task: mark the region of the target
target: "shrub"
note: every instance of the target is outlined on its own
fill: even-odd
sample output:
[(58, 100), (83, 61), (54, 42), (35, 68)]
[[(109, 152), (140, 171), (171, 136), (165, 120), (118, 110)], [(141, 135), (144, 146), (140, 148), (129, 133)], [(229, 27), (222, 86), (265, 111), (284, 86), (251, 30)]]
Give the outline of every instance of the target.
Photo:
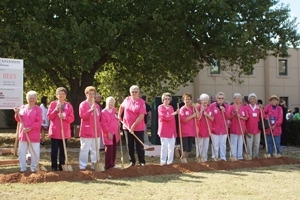
[(298, 121), (287, 121), (286, 132), (287, 130), (287, 138), (288, 144), (299, 146), (300, 146), (300, 121), (296, 120)]
[(17, 123), (14, 118), (14, 114), (15, 114), (13, 110), (4, 110), (5, 120), (6, 124), (8, 128), (15, 129), (17, 125)]

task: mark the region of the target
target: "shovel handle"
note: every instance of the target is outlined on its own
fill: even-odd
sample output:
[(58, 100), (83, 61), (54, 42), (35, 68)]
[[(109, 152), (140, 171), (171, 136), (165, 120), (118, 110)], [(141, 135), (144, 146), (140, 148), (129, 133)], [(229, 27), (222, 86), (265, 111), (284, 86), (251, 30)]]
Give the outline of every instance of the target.
[[(145, 144), (136, 136), (134, 132), (130, 132), (139, 142), (139, 143), (143, 145), (143, 146), (145, 150)], [(128, 126), (122, 121), (121, 122), (125, 128), (127, 128), (129, 130)]]
[[(95, 106), (93, 111), (94, 127), (94, 133), (95, 139), (96, 155), (96, 159), (98, 163), (99, 161), (99, 151), (98, 144), (97, 131), (96, 116), (96, 110)], [(94, 98), (93, 100), (93, 104), (95, 104)]]
[[(198, 131), (196, 118), (194, 116), (194, 121), (196, 132), (197, 140), (198, 152), (200, 159), (202, 158), (200, 148), (199, 134)], [(196, 113), (196, 108), (193, 106), (194, 113)]]
[[(180, 118), (180, 114), (176, 115), (178, 116), (178, 123), (179, 133), (180, 139), (180, 143), (181, 149), (180, 147), (181, 151), (181, 157), (183, 157), (183, 145), (182, 136), (181, 125)], [(179, 109), (179, 103), (177, 103), (177, 109)]]
[(226, 131), (228, 141), (230, 149), (230, 152), (232, 156), (232, 150), (230, 138), (228, 130), (228, 128), (225, 117), (224, 112), (225, 111), (220, 111), (222, 112), (222, 116), (223, 118), (224, 124)]
[[(61, 132), (63, 145), (65, 158), (65, 164), (68, 164), (68, 158), (66, 148), (65, 137), (63, 125), (62, 118), (60, 118)], [(60, 110), (60, 114), (61, 116), (61, 112)]]
[(264, 118), (262, 109), (260, 109), (260, 111), (262, 123), (263, 132), (265, 141), (266, 152), (268, 155), (268, 146), (266, 138), (265, 126), (264, 122)]
[(214, 142), (212, 136), (211, 130), (208, 122), (207, 116), (205, 116), (205, 118), (208, 130), (211, 140), (213, 148), (213, 150), (216, 158), (218, 155), (216, 153)]
[(267, 119), (269, 126), (270, 132), (273, 142), (273, 143), (275, 150), (275, 154), (277, 154), (277, 149), (273, 134), (273, 132), (271, 128), (271, 124), (270, 123), (269, 118), (267, 115)]
[(243, 142), (246, 153), (248, 156), (248, 152), (245, 140), (244, 135), (244, 134), (241, 123), (240, 119), (237, 115), (238, 121), (242, 135)]

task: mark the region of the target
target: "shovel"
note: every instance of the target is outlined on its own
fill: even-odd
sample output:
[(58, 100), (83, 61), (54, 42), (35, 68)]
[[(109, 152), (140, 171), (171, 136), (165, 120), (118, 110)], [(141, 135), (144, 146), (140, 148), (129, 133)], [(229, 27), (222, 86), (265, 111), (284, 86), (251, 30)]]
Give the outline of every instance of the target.
[[(182, 138), (181, 125), (180, 120), (180, 116), (178, 113), (177, 117), (178, 115), (178, 123), (179, 129), (180, 141), (180, 145), (181, 155), (180, 159), (182, 163), (187, 163), (187, 159), (183, 157), (183, 145)], [(179, 103), (177, 103), (177, 109), (179, 109)]]
[(266, 155), (265, 153), (264, 156), (266, 158), (271, 158), (271, 156), (268, 152), (268, 146), (266, 138), (265, 125), (263, 119), (264, 121), (263, 112), (262, 114), (262, 109), (260, 109), (262, 124), (263, 131), (265, 142)]
[(245, 153), (243, 155), (246, 160), (251, 160), (252, 159), (250, 155), (248, 154), (248, 150), (246, 144), (244, 136), (244, 134), (241, 123), (240, 118), (237, 116), (240, 128), (242, 135), (243, 142), (245, 150)]
[(226, 131), (228, 141), (230, 149), (230, 154), (229, 161), (237, 161), (237, 158), (233, 156), (232, 155), (232, 149), (231, 145), (230, 138), (228, 131), (228, 129), (226, 121), (224, 114), (224, 111), (222, 111), (222, 114), (223, 118)]
[[(96, 109), (95, 107), (93, 112), (94, 118), (94, 131), (95, 139), (96, 155), (96, 162), (94, 164), (94, 170), (97, 172), (101, 171), (105, 171), (104, 166), (101, 162), (100, 164), (99, 156), (100, 158), (99, 153), (98, 143), (97, 132), (96, 116)], [(94, 101), (93, 104), (95, 103)]]
[[(148, 146), (150, 145), (146, 145), (134, 134), (133, 130), (131, 133), (138, 141), (143, 147), (143, 150), (148, 151), (153, 151), (156, 149), (153, 147)], [(124, 125), (123, 126), (129, 130), (128, 126), (122, 121), (120, 122)]]
[(14, 155), (17, 156), (18, 154), (18, 146), (19, 134), (19, 130), (20, 124), (18, 121), (17, 126), (16, 133), (14, 147)]
[[(196, 158), (198, 163), (199, 162), (205, 162), (204, 158), (201, 156), (200, 145), (200, 140), (198, 132), (196, 118), (194, 118), (194, 122), (196, 130), (197, 141), (198, 149), (198, 156)], [(196, 109), (197, 108), (193, 107), (194, 111), (194, 113), (196, 113)]]
[[(29, 146), (29, 148), (34, 156), (36, 161), (37, 165), (35, 169), (36, 172), (43, 171), (47, 171), (47, 170), (43, 165), (39, 163), (39, 160), (37, 155), (28, 136), (28, 133), (25, 133), (26, 139)], [(18, 116), (20, 120), (20, 123), (17, 124), (21, 124), (23, 128), (25, 127), (23, 123), (22, 119), (19, 113), (18, 112)], [(18, 127), (17, 128), (18, 130)]]
[(270, 132), (273, 142), (274, 147), (275, 149), (275, 153), (273, 154), (275, 158), (277, 158), (282, 157), (278, 154), (277, 153), (277, 149), (273, 134), (273, 133), (269, 119), (268, 115), (267, 118), (269, 126)]
[[(65, 136), (63, 126), (62, 118), (60, 118), (61, 131), (62, 137), (63, 146), (64, 150), (65, 160), (65, 164), (63, 165), (62, 166), (63, 171), (73, 171), (72, 167), (68, 162), (67, 150), (66, 149)], [(60, 113), (61, 115), (61, 110)]]
[[(215, 157), (217, 157), (216, 150), (215, 152), (215, 147), (211, 132), (211, 131), (208, 121), (207, 116), (205, 116), (205, 118), (208, 130), (211, 140), (212, 146), (213, 152), (214, 150)], [(216, 158), (212, 158), (213, 161), (217, 161), (220, 159)]]

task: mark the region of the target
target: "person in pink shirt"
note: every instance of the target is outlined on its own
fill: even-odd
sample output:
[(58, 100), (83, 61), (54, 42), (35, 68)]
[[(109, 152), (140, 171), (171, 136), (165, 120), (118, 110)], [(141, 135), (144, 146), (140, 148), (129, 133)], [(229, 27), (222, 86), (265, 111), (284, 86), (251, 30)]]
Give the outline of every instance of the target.
[(194, 119), (198, 117), (199, 119), (199, 114), (196, 108), (196, 112), (194, 112), (194, 107), (192, 103), (192, 95), (189, 93), (184, 93), (183, 98), (185, 105), (180, 108), (180, 119), (182, 135), (183, 149), (183, 154), (182, 158), (188, 158), (188, 155), (192, 150), (193, 141), (196, 135), (196, 125), (194, 121)]
[[(238, 160), (242, 160), (243, 158), (243, 138), (242, 134), (244, 134), (246, 129), (246, 122), (248, 118), (248, 115), (246, 107), (241, 104), (241, 101), (242, 97), (240, 93), (235, 93), (234, 96), (234, 104), (230, 106), (229, 111), (229, 115), (230, 113), (229, 119), (231, 120), (230, 125), (230, 136), (231, 146), (233, 157), (237, 158)], [(239, 120), (241, 124), (241, 128), (239, 122)], [(242, 126), (242, 131), (241, 129)]]
[[(268, 119), (269, 119), (271, 127), (274, 137), (276, 147), (274, 148), (277, 148), (277, 153), (280, 157), (282, 153), (280, 144), (282, 131), (281, 128), (281, 126), (283, 118), (283, 113), (282, 109), (278, 104), (279, 100), (277, 96), (276, 95), (272, 95), (269, 100), (270, 102), (264, 109), (264, 114), (267, 120)], [(272, 138), (270, 131), (270, 127), (269, 129), (266, 129), (266, 136), (268, 147), (268, 152), (269, 152), (271, 156), (273, 156), (273, 152), (274, 146)]]
[[(216, 159), (220, 157), (222, 160), (226, 161), (226, 141), (227, 137), (226, 126), (224, 122), (223, 115), (224, 112), (225, 121), (227, 122), (229, 111), (228, 105), (226, 104), (225, 103), (225, 94), (222, 92), (218, 92), (216, 96), (217, 102), (212, 103), (210, 106), (210, 110), (214, 119), (212, 123), (212, 138), (214, 145), (215, 146), (211, 145), (213, 149), (213, 146), (215, 150), (212, 149), (212, 159)], [(216, 151), (216, 156), (215, 154)]]
[[(42, 118), (42, 109), (36, 105), (37, 97), (37, 93), (34, 91), (29, 91), (26, 95), (26, 99), (28, 104), (24, 105), (19, 108), (14, 108), (15, 114), (15, 121), (24, 123), (20, 125), (19, 134), (19, 144), (18, 153), (21, 171), (21, 172), (25, 172), (27, 170), (26, 165), (26, 156), (28, 149), (28, 144), (27, 139), (25, 134), (27, 134), (35, 152), (39, 160), (40, 154), (40, 131), (43, 119)], [(34, 156), (32, 156), (30, 165), (31, 172), (35, 172), (35, 168), (36, 168), (38, 163)], [(31, 156), (33, 153), (30, 147), (29, 150)], [(20, 114), (20, 119), (19, 117)]]
[(167, 163), (167, 164), (171, 164), (173, 163), (175, 142), (177, 135), (176, 128), (175, 115), (179, 113), (179, 110), (174, 111), (173, 107), (170, 104), (172, 97), (170, 93), (163, 93), (162, 98), (162, 102), (164, 103), (158, 106), (158, 130), (157, 134), (159, 135), (161, 143), (161, 147), (160, 164), (163, 165)]
[[(248, 95), (248, 99), (249, 103), (246, 107), (248, 115), (248, 119), (246, 123), (246, 137), (247, 149), (250, 155), (254, 158), (258, 158), (259, 153), (260, 139), (260, 134), (261, 132), (258, 127), (258, 123), (261, 118), (260, 116), (260, 112), (261, 104), (260, 106), (256, 104), (257, 100), (257, 97), (255, 93), (252, 93)], [(253, 152), (252, 154), (252, 150), (253, 148)]]
[[(90, 150), (90, 155), (92, 166), (91, 164), (91, 169), (95, 169), (93, 163), (96, 163), (99, 158), (97, 160), (96, 151), (99, 151), (100, 145), (101, 123), (100, 125), (101, 110), (100, 106), (96, 103), (95, 104), (94, 98), (96, 93), (96, 89), (92, 86), (88, 86), (85, 90), (86, 100), (80, 103), (79, 108), (79, 115), (81, 119), (81, 123), (79, 135), (80, 137), (80, 142), (79, 165), (79, 170), (85, 170), (88, 163), (88, 155)], [(96, 113), (96, 134), (95, 130), (94, 113)], [(98, 149), (96, 149), (95, 133), (97, 136)]]
[(117, 166), (115, 166), (116, 155), (117, 149), (117, 143), (119, 142), (120, 138), (119, 121), (116, 114), (115, 103), (115, 99), (112, 97), (108, 97), (106, 100), (106, 108), (102, 111), (101, 118), (101, 124), (103, 132), (103, 136), (102, 134), (104, 144), (105, 146), (105, 167), (106, 169), (113, 168), (117, 168)]
[[(56, 96), (58, 100), (50, 103), (47, 115), (50, 121), (50, 125), (48, 135), (51, 139), (51, 167), (53, 172), (58, 170), (62, 171), (62, 167), (65, 163), (65, 158), (63, 145), (62, 138), (62, 129), (63, 128), (64, 132), (65, 141), (71, 137), (70, 129), (70, 125), (74, 120), (73, 108), (71, 104), (65, 101), (66, 99), (67, 91), (64, 87), (60, 87), (56, 89)], [(58, 149), (59, 151), (59, 165), (57, 165), (57, 159)], [(61, 128), (60, 119), (62, 119), (63, 126)]]
[(135, 144), (139, 162), (141, 166), (145, 166), (145, 152), (142, 145), (140, 143), (132, 134), (132, 132), (144, 143), (144, 128), (145, 130), (144, 115), (146, 114), (146, 110), (145, 103), (143, 99), (139, 97), (139, 86), (134, 85), (129, 88), (131, 96), (125, 98), (121, 105), (119, 109), (118, 117), (121, 122), (122, 118), (122, 113), (124, 112), (123, 122), (124, 122), (123, 128), (125, 131), (125, 137), (127, 137), (130, 160), (130, 166), (135, 166), (136, 162), (134, 154), (134, 142)]
[(200, 155), (206, 162), (208, 157), (207, 155), (209, 143), (209, 139), (210, 137), (207, 124), (206, 122), (206, 118), (204, 117), (207, 117), (207, 121), (209, 126), (211, 127), (212, 121), (214, 121), (214, 117), (213, 119), (212, 114), (208, 105), (209, 99), (209, 95), (207, 94), (201, 94), (199, 98), (201, 105), (197, 106), (197, 109), (199, 113), (199, 118), (197, 121), (198, 128), (199, 132), (198, 134), (199, 138), (195, 137), (196, 150), (196, 154), (197, 158), (199, 155), (199, 151), (198, 149), (200, 145)]

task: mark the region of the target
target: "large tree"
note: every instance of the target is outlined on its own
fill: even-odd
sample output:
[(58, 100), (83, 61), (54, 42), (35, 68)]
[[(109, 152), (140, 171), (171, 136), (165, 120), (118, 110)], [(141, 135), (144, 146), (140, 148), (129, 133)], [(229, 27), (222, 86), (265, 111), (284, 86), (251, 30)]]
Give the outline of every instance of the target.
[(65, 0), (61, 1), (45, 0), (18, 0), (12, 1), (6, 0), (0, 2), (1, 29), (0, 34), (0, 57), (20, 58), (25, 60), (26, 81), (31, 81), (35, 87), (63, 86), (68, 89), (68, 99), (73, 105), (75, 109), (75, 115), (78, 116), (78, 105), (84, 98), (84, 88), (89, 85), (93, 85), (95, 74), (99, 71), (113, 71), (114, 82), (113, 86), (124, 87), (123, 91), (128, 90), (128, 85), (137, 83), (148, 94), (156, 95), (162, 90), (162, 84), (167, 88), (173, 88), (190, 80), (203, 68), (206, 63), (210, 64), (217, 60), (227, 60), (221, 67), (230, 71), (234, 71), (233, 78), (242, 71), (250, 71), (256, 62), (270, 54), (287, 56), (287, 50), (289, 46), (299, 46), (300, 37), (296, 30), (296, 24), (295, 19), (290, 19), (288, 6), (278, 4), (279, 0), (146, 0), (83, 0), (77, 1)]

